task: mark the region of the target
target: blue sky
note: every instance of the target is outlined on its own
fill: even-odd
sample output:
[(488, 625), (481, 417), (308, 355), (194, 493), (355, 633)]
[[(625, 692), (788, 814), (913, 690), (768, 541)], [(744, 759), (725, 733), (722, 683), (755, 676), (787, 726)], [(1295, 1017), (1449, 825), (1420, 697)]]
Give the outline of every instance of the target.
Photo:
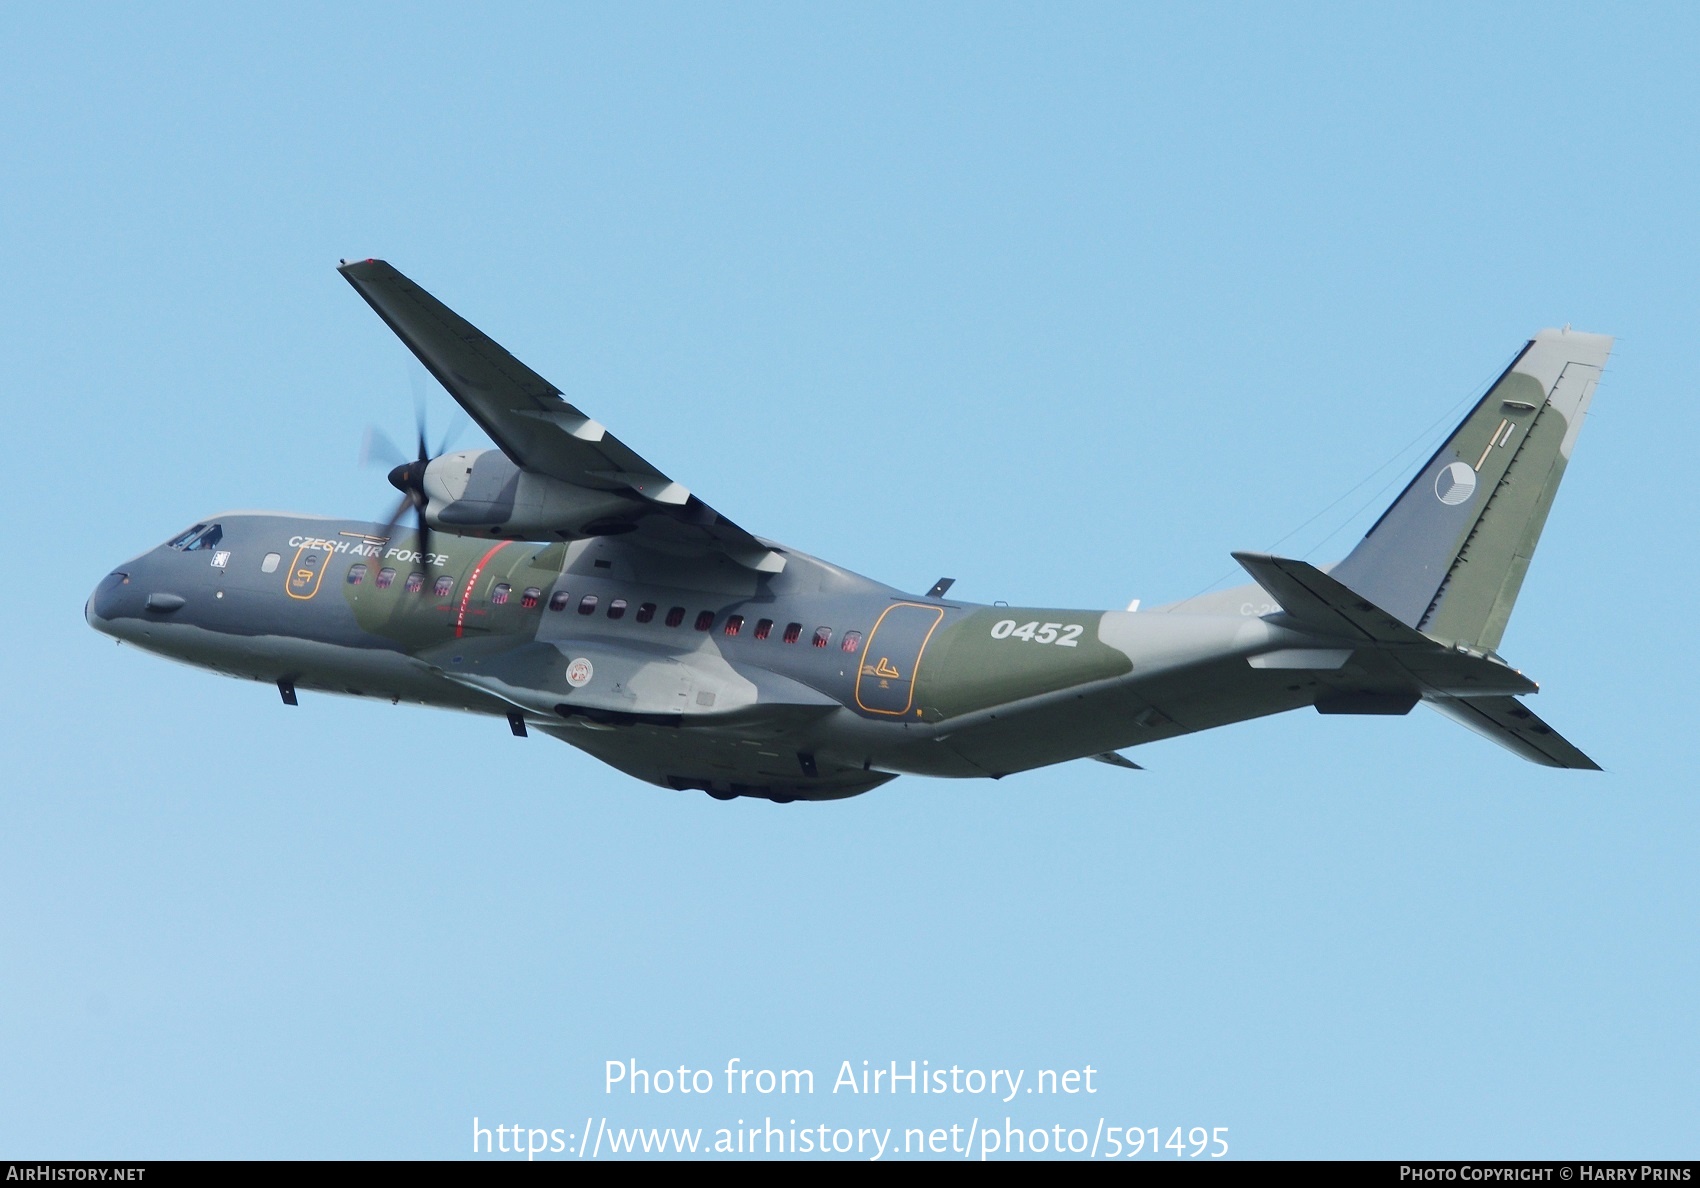
[[(1227, 1127), (1234, 1154), (1270, 1157), (1692, 1157), (1700, 1146), (1694, 680), (1694, 399), (1700, 107), (1691, 61), (1700, 22), (1687, 7), (1152, 7), (607, 7), (19, 8), (0, 15), (0, 290), (14, 622), (0, 706), (0, 1150), (17, 1157), (464, 1156), (473, 1116), (530, 1126), (727, 1125), (768, 1115), (842, 1125), (1030, 1124)], [(514, 351), (637, 449), (751, 530), (911, 589), (949, 573), (963, 598), (1099, 608), (1185, 597), (1233, 573), (1229, 549), (1271, 547), (1323, 562), (1344, 554), (1439, 428), (1539, 327), (1569, 323), (1619, 339), (1502, 651), (1544, 685), (1536, 708), (1608, 769), (1598, 776), (1534, 768), (1425, 711), (1391, 720), (1290, 715), (1141, 749), (1142, 773), (1083, 763), (980, 784), (910, 778), (835, 805), (722, 804), (637, 783), (560, 744), (463, 716), (316, 696), (287, 711), (274, 693), (116, 647), (82, 623), (82, 602), (105, 571), (212, 511), (242, 506), (377, 517), (392, 492), (356, 459), (367, 424), (408, 435), (415, 376), (404, 351), (332, 270), (339, 257), (386, 257)], [(1099, 1093), (1050, 1105), (837, 1097), (824, 1090), (842, 1060), (1098, 1070)], [(803, 1102), (606, 1096), (604, 1061), (722, 1069), (730, 1057), (825, 1078)]]

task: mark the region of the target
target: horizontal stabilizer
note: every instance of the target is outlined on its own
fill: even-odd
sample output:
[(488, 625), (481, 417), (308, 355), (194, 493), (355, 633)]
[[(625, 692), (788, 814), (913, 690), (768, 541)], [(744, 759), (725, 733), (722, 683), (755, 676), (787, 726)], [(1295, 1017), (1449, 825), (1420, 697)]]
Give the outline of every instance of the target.
[(1435, 698), (1427, 702), (1437, 711), (1530, 761), (1551, 767), (1581, 770), (1602, 770), (1596, 763), (1560, 735), (1514, 697), (1495, 696), (1472, 698)]
[(1307, 562), (1254, 553), (1234, 552), (1232, 556), (1281, 606), (1286, 613), (1306, 627), (1328, 634), (1386, 644), (1434, 645), (1430, 639)]
[[(1418, 696), (1509, 696), (1538, 692), (1538, 685), (1498, 659), (1440, 643), (1398, 621), (1391, 614), (1306, 562), (1238, 551), (1232, 555), (1300, 628), (1357, 643), (1361, 663), (1371, 651), (1383, 653), (1399, 674), (1391, 687), (1373, 691), (1393, 696), (1386, 701), (1364, 701), (1358, 695), (1372, 691), (1357, 687), (1350, 698), (1319, 700), (1316, 707), (1323, 713), (1408, 713)], [(1313, 648), (1286, 648), (1248, 658), (1252, 668), (1341, 670), (1351, 652)]]

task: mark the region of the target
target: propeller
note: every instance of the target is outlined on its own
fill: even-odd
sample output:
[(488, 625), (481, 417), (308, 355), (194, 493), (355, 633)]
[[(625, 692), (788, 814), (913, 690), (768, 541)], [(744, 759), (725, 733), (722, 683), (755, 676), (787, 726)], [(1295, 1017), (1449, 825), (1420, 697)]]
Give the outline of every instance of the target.
[(418, 539), (418, 550), (425, 565), (431, 552), (431, 530), (426, 517), (428, 499), (423, 486), (426, 469), (433, 458), (445, 452), (461, 426), (453, 423), (435, 452), (429, 448), (423, 395), (416, 390), (416, 455), (410, 460), (389, 436), (375, 426), (366, 428), (361, 451), (361, 465), (389, 464), (388, 482), (402, 493), (400, 500), (388, 517), (381, 533), (385, 538), (391, 538), (411, 506), (414, 513), (414, 524)]
[(419, 426), (417, 456), (413, 461), (398, 463), (388, 473), (388, 482), (401, 492), (401, 499), (389, 516), (381, 535), (389, 539), (411, 506), (413, 510), (418, 540), (418, 550), (422, 557), (422, 563), (428, 567), (431, 550), (429, 525), (426, 516), (428, 501), (423, 485), (424, 475), (432, 456), (429, 451), (422, 417)]

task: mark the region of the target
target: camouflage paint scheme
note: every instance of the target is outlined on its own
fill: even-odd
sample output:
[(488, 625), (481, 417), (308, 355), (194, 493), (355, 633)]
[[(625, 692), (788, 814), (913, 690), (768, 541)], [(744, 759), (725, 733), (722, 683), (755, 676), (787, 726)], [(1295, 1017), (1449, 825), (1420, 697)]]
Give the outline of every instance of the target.
[(366, 260), (341, 271), (500, 447), (432, 458), (416, 477), (430, 542), (373, 523), (263, 512), (227, 512), (122, 565), (98, 585), (85, 610), (91, 625), (126, 642), (231, 676), (276, 683), (292, 705), (296, 689), (385, 698), (481, 713), (557, 737), (636, 777), (662, 786), (782, 801), (850, 797), (902, 774), (990, 778), (1087, 756), (1129, 767), (1121, 748), (1309, 705), (1325, 713), (1405, 713), (1422, 700), (1528, 759), (1555, 767), (1596, 766), (1516, 699), (1537, 687), (1495, 654), (1612, 341), (1604, 336), (1545, 330), (1533, 339), (1350, 555), (1327, 571), (1284, 558), (1235, 554), (1257, 583), (1142, 612), (987, 606), (901, 591), (743, 531), (645, 462), (518, 361), (385, 263)]

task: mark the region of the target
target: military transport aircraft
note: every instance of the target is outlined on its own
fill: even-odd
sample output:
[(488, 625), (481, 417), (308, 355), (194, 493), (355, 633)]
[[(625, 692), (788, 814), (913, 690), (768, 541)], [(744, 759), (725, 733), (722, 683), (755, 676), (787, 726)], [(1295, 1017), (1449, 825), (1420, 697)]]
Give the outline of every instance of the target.
[(1104, 611), (977, 605), (948, 597), (949, 579), (916, 596), (747, 532), (651, 465), (527, 366), (385, 262), (369, 260), (341, 265), (344, 277), (499, 447), (429, 455), (421, 431), (418, 456), (388, 475), (403, 497), (390, 523), (236, 511), (206, 518), (107, 575), (87, 602), (87, 621), (120, 640), (224, 674), (274, 683), (289, 706), (303, 689), (416, 702), (504, 718), (516, 736), (540, 729), (637, 778), (666, 787), (784, 802), (851, 797), (903, 774), (991, 778), (1084, 757), (1135, 768), (1120, 749), (1308, 705), (1325, 714), (1407, 714), (1420, 700), (1527, 759), (1557, 768), (1598, 768), (1517, 699), (1538, 687), (1496, 652), (1613, 340), (1559, 329), (1538, 332), (1348, 556), (1327, 569), (1274, 555), (1233, 553), (1255, 584), (1146, 610)]

